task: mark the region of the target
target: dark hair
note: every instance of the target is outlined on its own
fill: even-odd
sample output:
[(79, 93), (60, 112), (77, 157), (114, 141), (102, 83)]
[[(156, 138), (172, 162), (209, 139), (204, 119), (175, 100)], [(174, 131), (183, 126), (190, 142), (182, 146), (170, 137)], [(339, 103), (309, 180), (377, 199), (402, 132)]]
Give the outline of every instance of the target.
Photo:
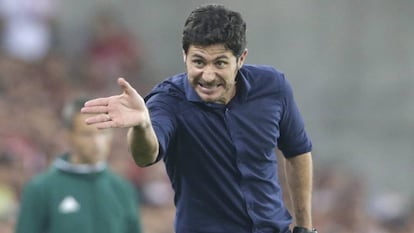
[(83, 97), (79, 97), (75, 99), (70, 101), (65, 104), (62, 110), (62, 117), (63, 123), (67, 128), (71, 129), (73, 126), (73, 118), (78, 114), (80, 114), (80, 111), (81, 109), (87, 101), (91, 99), (92, 98)]
[(196, 45), (207, 46), (217, 44), (223, 44), (226, 48), (231, 50), (233, 54), (237, 57), (241, 55), (246, 47), (246, 24), (240, 13), (228, 9), (221, 5), (213, 4), (211, 5), (207, 5), (201, 6), (193, 10), (188, 17), (185, 22), (182, 38), (182, 46), (185, 53), (187, 54), (190, 45)]
[(16, 160), (16, 156), (12, 153), (8, 151), (0, 151), (0, 166), (9, 166), (13, 165), (13, 164)]

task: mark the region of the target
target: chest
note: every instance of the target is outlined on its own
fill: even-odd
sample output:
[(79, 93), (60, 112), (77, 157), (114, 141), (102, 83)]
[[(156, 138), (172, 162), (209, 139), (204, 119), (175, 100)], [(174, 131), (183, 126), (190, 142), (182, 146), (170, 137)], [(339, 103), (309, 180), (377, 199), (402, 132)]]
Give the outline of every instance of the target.
[(277, 144), (277, 139), (280, 137), (279, 126), (283, 111), (283, 106), (282, 102), (276, 98), (267, 97), (269, 98), (258, 98), (249, 100), (242, 103), (235, 101), (226, 106), (222, 105), (211, 105), (187, 103), (181, 112), (178, 118), (181, 135), (178, 136), (194, 146), (201, 145), (199, 146), (219, 147), (221, 146), (226, 147), (231, 146), (240, 153), (249, 153), (249, 150), (255, 151), (256, 154), (267, 154), (274, 150)]
[(121, 226), (119, 219), (123, 219), (125, 214), (124, 208), (126, 207), (124, 203), (115, 192), (112, 186), (103, 179), (90, 180), (68, 176), (62, 176), (59, 183), (66, 184), (52, 189), (48, 189), (49, 211), (50, 215), (48, 216), (51, 230), (56, 229), (74, 230), (71, 232), (94, 232), (99, 229), (103, 232), (112, 229), (116, 229)]

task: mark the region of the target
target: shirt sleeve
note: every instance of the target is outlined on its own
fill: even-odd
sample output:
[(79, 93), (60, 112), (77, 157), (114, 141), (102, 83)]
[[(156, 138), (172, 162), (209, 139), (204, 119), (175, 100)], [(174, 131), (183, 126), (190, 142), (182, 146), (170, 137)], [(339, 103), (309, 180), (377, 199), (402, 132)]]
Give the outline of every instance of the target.
[(156, 134), (159, 144), (159, 152), (156, 162), (164, 158), (167, 152), (176, 130), (176, 125), (175, 108), (177, 108), (177, 99), (172, 96), (163, 93), (159, 93), (151, 96), (152, 97), (148, 98), (146, 103), (150, 114), (152, 125)]
[(29, 182), (24, 188), (21, 198), (20, 203), (20, 207), (17, 221), (16, 226), (15, 233), (41, 233), (46, 232), (47, 221), (47, 212), (48, 208), (45, 202), (45, 198), (41, 188), (40, 184), (33, 182)]
[(278, 140), (278, 147), (283, 153), (286, 157), (292, 157), (308, 152), (312, 151), (312, 144), (305, 130), (304, 122), (297, 105), (295, 102), (292, 89), (287, 79), (283, 76), (280, 83), (280, 86), (283, 99), (283, 110), (282, 117), (280, 123), (280, 136)]

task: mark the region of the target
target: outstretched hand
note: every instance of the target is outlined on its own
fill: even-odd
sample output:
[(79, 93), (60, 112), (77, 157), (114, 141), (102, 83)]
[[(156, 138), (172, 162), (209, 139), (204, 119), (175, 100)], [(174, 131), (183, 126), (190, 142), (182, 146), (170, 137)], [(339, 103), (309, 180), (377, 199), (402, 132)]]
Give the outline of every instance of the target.
[(95, 114), (85, 120), (88, 125), (95, 125), (98, 129), (115, 128), (122, 128), (146, 125), (150, 122), (149, 114), (143, 99), (131, 85), (123, 78), (118, 78), (117, 82), (123, 91), (122, 94), (103, 98), (99, 98), (87, 101), (81, 111), (82, 113), (91, 114)]

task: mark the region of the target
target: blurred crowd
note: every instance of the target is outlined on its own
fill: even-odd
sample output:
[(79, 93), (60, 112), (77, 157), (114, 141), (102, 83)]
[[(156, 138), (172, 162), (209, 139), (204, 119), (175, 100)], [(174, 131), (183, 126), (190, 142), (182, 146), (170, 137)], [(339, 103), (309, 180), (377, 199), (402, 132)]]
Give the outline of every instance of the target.
[[(54, 14), (52, 1), (44, 0), (35, 1), (21, 0), (0, 0), (0, 158), (0, 233), (8, 233), (13, 232), (16, 214), (19, 210), (19, 199), (23, 185), (34, 175), (45, 170), (54, 157), (68, 149), (60, 114), (64, 102), (76, 96), (105, 96), (118, 93), (119, 89), (115, 81), (118, 76), (126, 77), (141, 94), (145, 95), (155, 82), (142, 71), (146, 55), (140, 40), (130, 32), (115, 15), (106, 10), (97, 11), (87, 35), (88, 40), (83, 51), (74, 58), (69, 58), (63, 51), (64, 44), (60, 43), (57, 29), (59, 25)], [(355, 233), (391, 233), (414, 232), (414, 207), (412, 202), (403, 198), (397, 193), (381, 194), (373, 201), (368, 195), (365, 181), (356, 173), (331, 164), (323, 166), (315, 166), (314, 221), (320, 232)], [(172, 233), (174, 209), (172, 201), (172, 191), (162, 163), (148, 168), (137, 168), (128, 153), (125, 140), (126, 130), (117, 130), (112, 153), (109, 161), (113, 170), (126, 177), (134, 184), (139, 193), (142, 206), (141, 215), (146, 233)]]
[(325, 163), (316, 167), (315, 172), (313, 208), (314, 225), (318, 227), (318, 232), (357, 233), (403, 233), (414, 232), (414, 203), (412, 197), (406, 197), (395, 191), (386, 191), (374, 194), (368, 192), (368, 184), (365, 177), (362, 173), (336, 163)]

